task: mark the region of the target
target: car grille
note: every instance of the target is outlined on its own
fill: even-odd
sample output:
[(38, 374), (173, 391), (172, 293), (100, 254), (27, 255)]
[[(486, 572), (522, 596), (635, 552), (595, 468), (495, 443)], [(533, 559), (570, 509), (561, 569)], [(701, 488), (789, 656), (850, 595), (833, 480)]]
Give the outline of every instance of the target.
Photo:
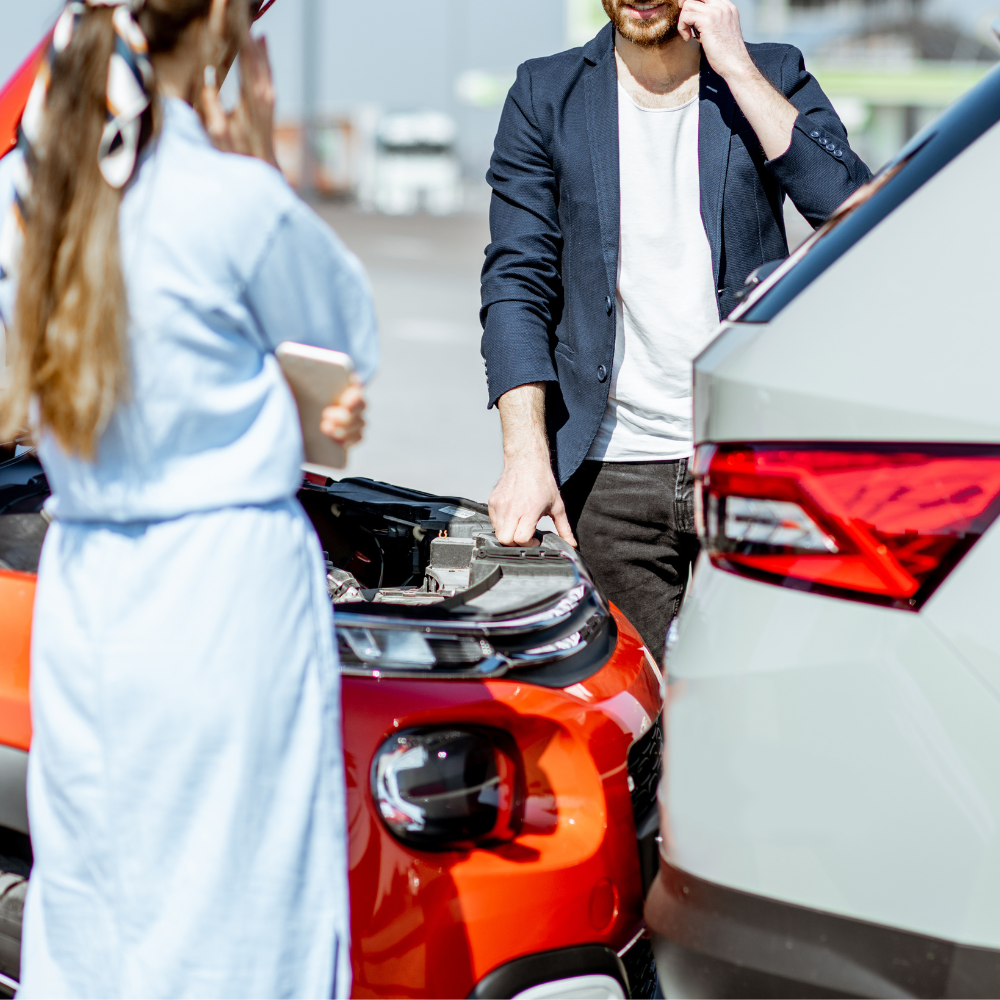
[(637, 827), (656, 805), (657, 789), (661, 773), (661, 759), (663, 738), (660, 715), (654, 722), (648, 731), (633, 744), (628, 753), (628, 774), (630, 778), (631, 797), (634, 816)]
[(482, 640), (464, 637), (452, 639), (430, 639), (429, 643), (438, 663), (447, 664), (474, 665), (487, 657), (493, 655), (493, 651), (489, 644)]

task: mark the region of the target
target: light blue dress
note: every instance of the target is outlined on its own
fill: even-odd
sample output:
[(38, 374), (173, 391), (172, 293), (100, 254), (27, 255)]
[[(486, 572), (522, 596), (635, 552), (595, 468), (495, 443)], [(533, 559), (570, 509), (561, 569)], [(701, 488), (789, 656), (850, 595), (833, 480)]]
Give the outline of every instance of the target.
[(29, 812), (35, 857), (25, 910), (21, 995), (111, 997), (348, 996), (350, 984), (346, 837), (338, 671), (323, 559), (315, 533), (294, 497), (300, 480), (301, 440), (294, 403), (271, 351), (285, 339), (347, 351), (364, 379), (375, 370), (377, 347), (369, 289), (361, 266), (274, 170), (262, 162), (213, 150), (194, 110), (179, 100), (167, 100), (161, 134), (124, 195), (120, 218), (121, 250), (130, 310), (131, 401), (116, 412), (91, 463), (66, 455), (49, 435), (39, 445), (54, 496), (39, 574), (32, 653), (33, 742), (29, 765)]

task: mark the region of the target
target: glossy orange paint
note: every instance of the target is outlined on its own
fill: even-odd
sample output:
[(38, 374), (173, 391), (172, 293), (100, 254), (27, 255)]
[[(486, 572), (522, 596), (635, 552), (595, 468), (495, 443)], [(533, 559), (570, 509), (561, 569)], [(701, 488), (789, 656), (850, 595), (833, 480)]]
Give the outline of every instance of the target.
[(46, 37), (27, 58), (0, 91), (0, 158), (16, 145), (17, 138), (16, 132), (21, 116), (36, 75), (37, 69), (49, 43), (49, 36)]
[[(641, 926), (643, 901), (627, 771), (628, 747), (659, 713), (659, 685), (636, 631), (615, 609), (620, 636), (614, 656), (595, 676), (566, 690), (544, 688), (510, 679), (482, 682), (343, 678), (344, 727), (347, 758), (354, 987), (356, 997), (466, 997), (477, 981), (493, 969), (521, 955), (584, 943), (603, 943), (617, 949), (625, 945)], [(513, 842), (495, 848), (460, 852), (419, 852), (394, 840), (383, 825), (369, 791), (369, 771), (376, 748), (394, 730), (418, 725), (474, 723), (507, 730), (518, 743), (526, 768), (527, 798), (523, 830)]]
[[(659, 681), (635, 629), (614, 607), (619, 636), (615, 652), (598, 674), (566, 689), (549, 689), (507, 678), (488, 682), (347, 677), (343, 678), (343, 718), (347, 784), (354, 995), (358, 997), (465, 997), (484, 974), (521, 955), (584, 943), (603, 943), (618, 950), (642, 927), (642, 895), (635, 830), (627, 781), (627, 749), (660, 713)], [(412, 850), (394, 839), (383, 825), (369, 791), (369, 772), (376, 749), (397, 728), (459, 721), (505, 729), (518, 743), (526, 769), (527, 796), (523, 828), (513, 842), (488, 850), (438, 853)], [(35, 577), (0, 570), (0, 743), (27, 750), (30, 744), (29, 655)], [(47, 38), (0, 93), (0, 156), (8, 151)]]
[(25, 750), (29, 748), (31, 736), (29, 697), (30, 638), (35, 588), (35, 575), (0, 570), (0, 670), (0, 743)]
[[(643, 900), (627, 772), (627, 749), (660, 712), (659, 684), (636, 631), (614, 607), (619, 636), (615, 653), (596, 675), (567, 689), (549, 689), (507, 678), (488, 682), (348, 677), (343, 678), (343, 719), (347, 782), (354, 997), (463, 997), (492, 969), (522, 955), (585, 943), (603, 943), (619, 950), (641, 926)], [(375, 750), (394, 730), (418, 725), (473, 723), (507, 730), (518, 744), (525, 765), (527, 795), (523, 828), (513, 842), (487, 850), (437, 852), (417, 851), (393, 839), (380, 819), (369, 790), (369, 774)], [(27, 750), (30, 744), (29, 653), (35, 577), (0, 570), (0, 743)]]

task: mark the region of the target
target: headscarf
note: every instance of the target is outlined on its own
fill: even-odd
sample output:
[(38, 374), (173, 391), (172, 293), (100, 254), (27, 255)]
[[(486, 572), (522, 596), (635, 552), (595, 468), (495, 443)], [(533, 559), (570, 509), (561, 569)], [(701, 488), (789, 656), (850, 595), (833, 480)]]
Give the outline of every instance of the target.
[(0, 231), (0, 280), (15, 271), (23, 241), (30, 185), (30, 172), (34, 157), (32, 151), (40, 138), (47, 95), (55, 58), (68, 47), (78, 24), (89, 8), (113, 7), (114, 45), (109, 63), (106, 90), (106, 121), (98, 151), (98, 165), (105, 180), (112, 188), (121, 189), (132, 176), (140, 149), (143, 116), (150, 109), (154, 78), (146, 38), (133, 16), (145, 0), (70, 0), (57, 21), (47, 53), (40, 65), (19, 125), (17, 149), (22, 153), (14, 175), (15, 198)]

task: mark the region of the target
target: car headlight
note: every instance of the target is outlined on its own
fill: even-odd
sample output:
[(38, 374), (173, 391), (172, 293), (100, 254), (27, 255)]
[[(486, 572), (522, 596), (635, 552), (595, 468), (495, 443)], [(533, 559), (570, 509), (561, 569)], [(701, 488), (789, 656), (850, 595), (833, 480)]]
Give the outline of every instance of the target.
[(485, 677), (502, 675), (509, 667), (508, 659), (499, 654), (487, 639), (476, 635), (461, 635), (438, 629), (419, 630), (410, 623), (401, 627), (380, 627), (341, 613), (336, 628), (341, 665), (348, 671), (370, 673), (377, 676), (384, 671), (399, 676), (421, 676), (433, 671), (445, 675)]
[(524, 799), (523, 768), (518, 750), (511, 736), (498, 730), (458, 727), (402, 730), (384, 740), (373, 759), (370, 778), (372, 795), (387, 828), (399, 839), (426, 850), (460, 849), (512, 840), (520, 828)]

